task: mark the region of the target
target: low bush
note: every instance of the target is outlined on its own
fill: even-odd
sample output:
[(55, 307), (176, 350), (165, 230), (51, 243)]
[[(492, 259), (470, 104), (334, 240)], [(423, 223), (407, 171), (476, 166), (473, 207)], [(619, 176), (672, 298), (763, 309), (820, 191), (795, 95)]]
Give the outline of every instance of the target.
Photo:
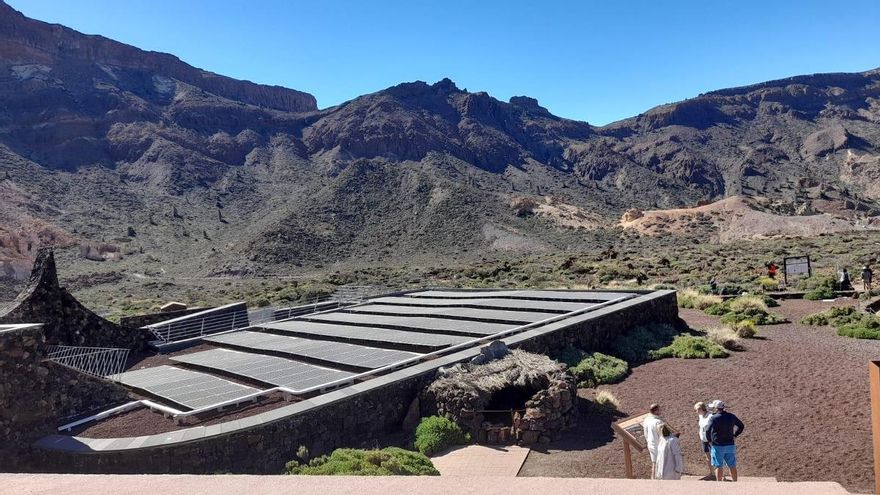
[(706, 337), (713, 342), (728, 350), (732, 350), (734, 351), (742, 349), (741, 338), (733, 328), (725, 326), (721, 326), (717, 327), (711, 328), (706, 331)]
[(619, 401), (614, 394), (609, 391), (605, 390), (598, 391), (594, 400), (596, 404), (604, 408), (612, 410), (619, 410), (620, 406)]
[(424, 454), (395, 447), (390, 447), (380, 450), (338, 449), (332, 452), (330, 456), (323, 456), (313, 459), (307, 464), (301, 464), (297, 461), (288, 462), (285, 468), (285, 474), (302, 475), (350, 475), (355, 476), (398, 475), (439, 475), (429, 458)]
[(775, 291), (779, 289), (779, 281), (775, 279), (768, 277), (760, 277), (757, 281), (758, 285), (760, 286), (762, 290), (767, 291)]
[(448, 418), (439, 416), (431, 416), (422, 418), (415, 431), (415, 447), (421, 453), (428, 456), (446, 449), (454, 445), (458, 445), (465, 444), (470, 442), (470, 435), (463, 431), (458, 424)]
[(652, 358), (658, 359), (670, 357), (689, 359), (718, 358), (725, 358), (729, 356), (728, 352), (718, 344), (707, 339), (709, 338), (690, 335), (678, 335), (670, 345), (650, 352)]
[(764, 295), (766, 296), (762, 296), (762, 299), (765, 304), (768, 308), (780, 306), (779, 302), (775, 299), (771, 297)]
[(880, 318), (873, 315), (865, 315), (857, 322), (844, 324), (838, 328), (837, 335), (854, 338), (880, 340)]
[(682, 308), (690, 308), (704, 310), (709, 307), (722, 302), (722, 299), (718, 296), (707, 294), (703, 294), (693, 289), (683, 289), (677, 293), (678, 302), (678, 306)]
[(756, 323), (751, 320), (742, 320), (734, 323), (732, 330), (738, 337), (743, 338), (752, 338), (756, 336), (758, 332)]
[(721, 303), (710, 306), (703, 311), (708, 315), (715, 316), (721, 316), (728, 312), (728, 309), (726, 305)]
[(644, 362), (652, 360), (651, 351), (667, 346), (679, 332), (671, 325), (653, 325), (649, 327), (637, 327), (626, 334), (619, 335), (611, 345), (611, 354), (631, 364)]
[(862, 314), (857, 311), (855, 307), (848, 306), (842, 307), (832, 307), (825, 311), (808, 315), (801, 320), (801, 324), (816, 326), (824, 326), (828, 325), (835, 326), (840, 326), (845, 324), (857, 322), (862, 318)]
[(811, 300), (818, 300), (833, 299), (835, 296), (834, 290), (830, 287), (826, 287), (818, 287), (809, 291), (804, 294), (804, 299)]
[(578, 387), (585, 388), (594, 388), (602, 384), (609, 384), (618, 382), (627, 376), (629, 372), (629, 366), (627, 362), (619, 358), (596, 352), (585, 356), (576, 365), (569, 368), (569, 369), (575, 377), (578, 383)]
[(730, 312), (767, 312), (768, 307), (763, 298), (764, 297), (753, 295), (744, 295), (730, 300), (727, 305)]

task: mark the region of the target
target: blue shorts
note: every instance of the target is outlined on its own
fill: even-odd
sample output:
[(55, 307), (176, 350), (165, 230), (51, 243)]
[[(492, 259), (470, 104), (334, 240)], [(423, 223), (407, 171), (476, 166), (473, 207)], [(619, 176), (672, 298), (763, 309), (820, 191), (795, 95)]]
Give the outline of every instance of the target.
[(730, 468), (736, 468), (736, 449), (735, 445), (718, 446), (712, 445), (710, 448), (711, 463), (714, 468), (722, 468), (725, 463)]

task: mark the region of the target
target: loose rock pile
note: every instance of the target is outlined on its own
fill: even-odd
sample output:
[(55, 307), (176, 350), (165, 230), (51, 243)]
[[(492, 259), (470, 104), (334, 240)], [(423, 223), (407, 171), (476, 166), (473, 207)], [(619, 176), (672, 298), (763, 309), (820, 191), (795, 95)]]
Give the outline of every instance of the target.
[[(576, 384), (574, 378), (566, 371), (564, 366), (543, 355), (532, 354), (519, 350), (514, 350), (502, 358), (480, 364), (461, 364), (440, 372), (439, 378), (429, 386), (425, 394), (425, 403), (435, 405), (437, 414), (448, 415), (470, 432), (479, 443), (506, 443), (533, 444), (539, 442), (548, 442), (559, 437), (563, 431), (573, 426), (576, 421)], [(493, 395), (511, 388), (517, 388), (533, 393), (521, 407), (523, 411), (514, 413), (511, 424), (495, 424), (486, 420), (483, 412), (492, 401)]]

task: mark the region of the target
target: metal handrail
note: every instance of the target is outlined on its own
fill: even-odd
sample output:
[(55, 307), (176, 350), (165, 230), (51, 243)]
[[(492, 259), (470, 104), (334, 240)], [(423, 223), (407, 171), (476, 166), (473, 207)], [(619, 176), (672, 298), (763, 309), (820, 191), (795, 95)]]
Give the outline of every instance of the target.
[[(147, 400), (136, 401), (128, 404), (140, 405), (145, 406), (171, 416), (178, 421), (196, 415), (234, 405), (274, 393), (283, 393), (295, 396), (305, 395), (316, 391), (323, 392), (335, 389), (347, 385), (353, 384), (355, 381), (394, 371), (413, 364), (426, 361), (480, 344), (486, 343), (530, 330), (537, 327), (597, 310), (636, 297), (633, 293), (632, 294), (587, 307), (502, 331), (491, 335), (477, 338), (442, 349), (410, 358), (379, 368), (320, 385), (299, 389), (292, 389), (280, 386), (258, 391), (251, 394), (219, 403), (188, 411), (183, 411)], [(92, 420), (93, 416), (58, 428), (58, 431), (68, 430)]]
[(130, 350), (123, 348), (84, 347), (60, 345), (53, 345), (48, 348), (47, 358), (52, 361), (72, 368), (89, 375), (102, 378), (119, 373), (125, 369)]

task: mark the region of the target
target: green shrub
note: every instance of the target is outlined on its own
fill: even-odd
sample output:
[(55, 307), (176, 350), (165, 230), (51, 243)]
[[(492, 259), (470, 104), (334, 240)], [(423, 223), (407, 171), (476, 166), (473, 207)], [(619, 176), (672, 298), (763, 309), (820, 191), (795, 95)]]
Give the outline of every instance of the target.
[(585, 388), (594, 388), (602, 384), (609, 384), (618, 382), (627, 376), (629, 372), (629, 367), (627, 362), (618, 358), (597, 352), (588, 355), (575, 365), (570, 370), (578, 382), (578, 387)]
[(288, 462), (285, 467), (285, 474), (304, 475), (342, 475), (365, 476), (390, 475), (439, 475), (428, 457), (423, 454), (395, 447), (390, 447), (380, 450), (338, 449), (332, 452), (330, 456), (324, 456), (313, 459), (307, 464), (301, 464), (297, 461)]
[(830, 287), (826, 287), (818, 287), (809, 291), (804, 294), (804, 299), (811, 300), (818, 300), (833, 299), (835, 296), (834, 290)]
[(692, 308), (702, 310), (714, 305), (719, 304), (723, 301), (719, 296), (703, 294), (693, 289), (685, 289), (678, 292), (677, 296), (678, 302), (678, 306), (682, 308)]
[(744, 320), (734, 323), (733, 330), (738, 337), (743, 338), (752, 338), (756, 336), (758, 332), (756, 323), (751, 320)]
[(729, 356), (728, 352), (718, 344), (705, 337), (701, 337), (690, 335), (678, 335), (670, 345), (651, 352), (651, 356), (656, 359), (671, 357), (690, 359), (717, 358), (725, 358)]
[(726, 305), (722, 303), (716, 304), (709, 307), (704, 310), (707, 315), (716, 316), (721, 316), (728, 312), (728, 309)]
[(470, 436), (461, 429), (458, 424), (448, 418), (439, 416), (431, 416), (422, 418), (415, 431), (415, 447), (421, 453), (428, 456), (446, 449), (451, 446), (456, 445), (465, 444), (470, 442)]
[(763, 301), (768, 308), (773, 307), (778, 307), (780, 306), (779, 302), (775, 299), (766, 295), (762, 297)]
[(760, 277), (757, 281), (758, 285), (765, 291), (775, 291), (779, 289), (779, 281), (775, 279), (768, 277)]
[(838, 328), (838, 335), (854, 338), (880, 340), (880, 319), (873, 315), (865, 315), (858, 322), (845, 324)]
[(832, 307), (825, 311), (808, 315), (801, 320), (801, 324), (817, 326), (824, 326), (829, 325), (837, 327), (842, 325), (859, 321), (863, 315), (857, 311), (855, 307), (848, 306), (842, 307)]
[(706, 337), (713, 342), (728, 350), (742, 350), (741, 338), (733, 328), (726, 326), (720, 326), (718, 327), (711, 328), (706, 331)]
[(609, 391), (605, 390), (598, 391), (594, 400), (596, 404), (608, 410), (619, 410), (620, 405), (619, 401), (614, 394)]
[(678, 332), (672, 325), (653, 325), (649, 327), (638, 327), (623, 335), (619, 335), (611, 345), (611, 354), (631, 364), (645, 362), (655, 358), (651, 356), (650, 352), (671, 343)]

